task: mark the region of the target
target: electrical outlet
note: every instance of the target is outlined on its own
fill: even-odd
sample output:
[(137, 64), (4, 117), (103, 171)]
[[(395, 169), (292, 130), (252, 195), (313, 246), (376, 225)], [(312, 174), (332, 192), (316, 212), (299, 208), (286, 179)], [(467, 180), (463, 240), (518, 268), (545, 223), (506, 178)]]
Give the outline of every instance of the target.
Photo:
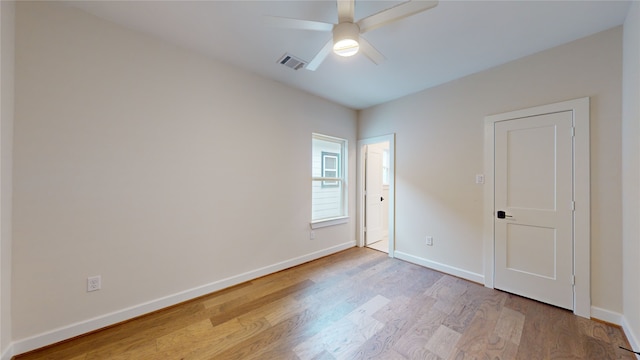
[(310, 240), (315, 240), (316, 236), (314, 231), (310, 231)]
[(101, 289), (101, 277), (102, 276), (98, 275), (96, 276), (88, 277), (87, 280), (87, 292), (89, 292), (96, 291)]
[(427, 236), (426, 239), (426, 245), (431, 246), (433, 246), (433, 237), (431, 236)]

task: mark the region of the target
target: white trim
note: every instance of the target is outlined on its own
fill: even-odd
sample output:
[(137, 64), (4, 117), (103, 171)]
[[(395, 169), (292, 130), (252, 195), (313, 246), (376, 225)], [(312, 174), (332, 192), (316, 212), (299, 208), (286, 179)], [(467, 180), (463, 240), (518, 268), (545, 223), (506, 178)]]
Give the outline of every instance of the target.
[(310, 225), (311, 229), (315, 229), (332, 226), (342, 224), (348, 223), (349, 221), (349, 217), (347, 216), (342, 216), (344, 217), (333, 218), (315, 221), (316, 222), (311, 222)]
[[(93, 331), (158, 310), (232, 286), (314, 260), (355, 246), (355, 240), (322, 250), (247, 272), (198, 287), (187, 290), (161, 298), (90, 319), (82, 321), (27, 338), (15, 341), (5, 353), (21, 354)], [(6, 359), (4, 354), (2, 360)]]
[(13, 351), (13, 344), (12, 342), (5, 350), (0, 357), (0, 360), (11, 360), (12, 358), (15, 354)]
[[(625, 317), (623, 315), (621, 318), (622, 321), (621, 326), (627, 338), (632, 349), (636, 351), (640, 351), (640, 342), (638, 336), (635, 335), (631, 329)], [(636, 355), (637, 358), (640, 359), (640, 355)]]
[(615, 325), (622, 326), (622, 314), (609, 310), (593, 306), (592, 305), (591, 310), (591, 318), (607, 322)]
[(565, 111), (573, 111), (575, 131), (574, 150), (574, 197), (576, 208), (574, 214), (574, 273), (576, 280), (574, 288), (574, 314), (589, 318), (591, 314), (590, 281), (590, 158), (589, 97), (577, 99), (485, 117), (484, 150), (485, 175), (483, 228), (484, 270), (485, 286), (493, 288), (494, 284), (494, 195), (494, 126), (496, 122), (519, 118)]
[(395, 257), (395, 164), (395, 133), (358, 140), (357, 156), (358, 162), (357, 182), (358, 202), (358, 221), (357, 225), (358, 229), (358, 235), (357, 246), (363, 247), (365, 238), (364, 224), (365, 206), (364, 186), (365, 176), (364, 172), (365, 158), (366, 153), (364, 149), (366, 145), (375, 144), (385, 142), (389, 142), (389, 182), (388, 187), (389, 191), (388, 200), (389, 204), (388, 219), (388, 231), (389, 247), (388, 251), (389, 257)]
[[(632, 350), (639, 351), (640, 349), (640, 341), (638, 341), (638, 338), (631, 330), (626, 319), (623, 314), (618, 313), (605, 309), (593, 306), (591, 308), (591, 314), (592, 318), (607, 322), (621, 327), (630, 345)], [(640, 359), (640, 355), (636, 355), (637, 358)]]
[(402, 260), (419, 265), (467, 280), (481, 284), (483, 284), (485, 280), (483, 274), (476, 273), (455, 267), (451, 266), (408, 254), (400, 251), (395, 251), (395, 257)]
[(494, 144), (495, 140), (494, 127), (494, 122), (489, 122), (485, 117), (484, 134), (484, 169), (485, 183), (483, 195), (483, 251), (484, 255), (483, 268), (484, 272), (485, 286), (489, 288), (494, 288), (494, 264), (495, 260), (494, 255), (494, 185), (495, 180), (494, 177)]

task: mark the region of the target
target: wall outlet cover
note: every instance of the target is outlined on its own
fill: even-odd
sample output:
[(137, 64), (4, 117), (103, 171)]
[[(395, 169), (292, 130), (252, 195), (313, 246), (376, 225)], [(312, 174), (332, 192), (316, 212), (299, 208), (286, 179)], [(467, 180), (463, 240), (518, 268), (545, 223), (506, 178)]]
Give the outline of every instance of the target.
[(87, 278), (87, 292), (89, 292), (96, 291), (101, 289), (101, 277), (99, 274), (98, 276), (94, 276), (90, 277)]

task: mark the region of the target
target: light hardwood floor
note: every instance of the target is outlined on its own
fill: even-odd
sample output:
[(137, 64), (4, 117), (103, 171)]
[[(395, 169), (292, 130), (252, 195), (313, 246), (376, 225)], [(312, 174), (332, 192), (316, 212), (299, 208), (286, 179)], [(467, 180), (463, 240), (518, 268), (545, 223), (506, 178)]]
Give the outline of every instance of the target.
[(20, 360), (43, 359), (91, 360), (96, 359), (315, 359), (457, 359), (636, 359), (617, 346), (629, 346), (620, 328), (574, 316), (571, 312), (512, 295), (389, 257), (381, 252), (364, 248), (354, 248), (306, 264), (252, 281), (63, 343), (16, 357)]

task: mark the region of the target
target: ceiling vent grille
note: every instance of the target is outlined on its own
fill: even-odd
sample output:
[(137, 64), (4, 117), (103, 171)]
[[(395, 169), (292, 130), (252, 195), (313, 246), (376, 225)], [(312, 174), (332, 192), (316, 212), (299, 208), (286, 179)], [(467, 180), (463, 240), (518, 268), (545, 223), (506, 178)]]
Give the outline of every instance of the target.
[(306, 66), (306, 62), (302, 61), (301, 59), (297, 58), (292, 55), (288, 54), (284, 54), (277, 62), (281, 64), (294, 70), (298, 70)]

